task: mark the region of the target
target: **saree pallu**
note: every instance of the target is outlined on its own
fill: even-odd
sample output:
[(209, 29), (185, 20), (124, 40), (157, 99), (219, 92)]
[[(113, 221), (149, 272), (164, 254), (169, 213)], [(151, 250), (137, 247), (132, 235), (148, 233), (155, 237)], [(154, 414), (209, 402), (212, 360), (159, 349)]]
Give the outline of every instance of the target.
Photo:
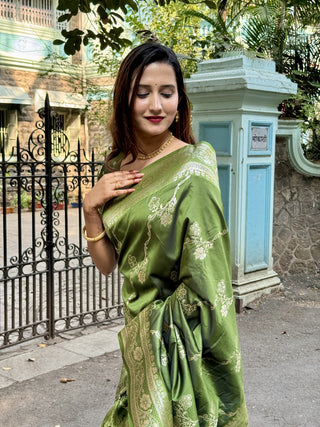
[[(126, 327), (118, 334), (123, 360), (123, 366), (115, 402), (103, 421), (103, 427), (140, 426), (164, 427), (223, 426), (243, 427), (248, 425), (242, 378), (242, 367), (231, 280), (230, 249), (228, 231), (224, 219), (219, 187), (215, 154), (209, 143), (201, 142), (194, 146), (185, 146), (156, 161), (143, 169), (144, 177), (129, 196), (113, 199), (106, 207), (102, 216), (107, 233), (117, 252), (119, 268), (124, 277), (122, 292)], [(119, 168), (121, 159), (115, 159), (112, 167)]]

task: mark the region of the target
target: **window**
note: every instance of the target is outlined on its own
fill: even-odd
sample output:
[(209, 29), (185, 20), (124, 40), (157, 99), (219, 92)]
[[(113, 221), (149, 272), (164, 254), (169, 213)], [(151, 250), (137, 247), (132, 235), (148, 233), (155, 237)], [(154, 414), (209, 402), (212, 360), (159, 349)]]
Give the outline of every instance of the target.
[[(6, 115), (6, 111), (0, 110), (0, 152), (2, 153), (6, 153), (7, 149), (8, 141), (8, 135), (7, 126)], [(0, 157), (1, 159), (1, 155)]]
[(69, 145), (68, 140), (65, 133), (66, 132), (65, 125), (65, 114), (58, 113), (52, 117), (52, 156), (58, 158), (65, 155), (69, 150)]
[(21, 22), (44, 27), (55, 28), (59, 30), (64, 28), (68, 29), (68, 23), (58, 23), (57, 20), (64, 12), (56, 10), (56, 0), (0, 0), (0, 18)]

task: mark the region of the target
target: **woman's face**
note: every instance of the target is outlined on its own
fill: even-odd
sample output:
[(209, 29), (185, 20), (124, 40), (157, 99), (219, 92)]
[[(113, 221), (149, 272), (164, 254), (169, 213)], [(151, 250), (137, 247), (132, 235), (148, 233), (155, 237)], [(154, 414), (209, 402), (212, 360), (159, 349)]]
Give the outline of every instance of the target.
[(132, 115), (133, 128), (136, 136), (145, 137), (160, 135), (167, 131), (175, 118), (178, 106), (179, 98), (175, 73), (173, 67), (166, 63), (159, 62), (155, 62), (146, 67), (141, 77), (138, 87), (137, 94), (133, 102)]

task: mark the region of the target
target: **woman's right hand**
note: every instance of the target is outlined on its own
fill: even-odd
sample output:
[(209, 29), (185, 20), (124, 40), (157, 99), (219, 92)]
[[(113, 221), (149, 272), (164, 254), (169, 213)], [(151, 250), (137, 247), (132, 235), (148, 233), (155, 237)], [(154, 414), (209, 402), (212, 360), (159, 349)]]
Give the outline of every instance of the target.
[[(85, 220), (87, 237), (97, 237), (104, 229), (99, 211), (99, 208), (111, 199), (115, 197), (132, 193), (135, 188), (126, 188), (138, 183), (142, 180), (144, 174), (135, 170), (133, 171), (119, 171), (103, 175), (96, 184), (87, 194), (83, 202), (83, 209)], [(114, 248), (110, 240), (106, 237), (95, 241), (88, 241), (88, 249), (95, 265), (103, 274), (108, 275), (115, 269), (117, 262), (117, 256)]]
[(83, 203), (83, 210), (86, 215), (97, 215), (98, 209), (111, 199), (115, 197), (132, 193), (135, 190), (131, 186), (138, 183), (142, 180), (144, 174), (136, 170), (131, 171), (117, 171), (103, 175), (96, 184), (87, 194)]

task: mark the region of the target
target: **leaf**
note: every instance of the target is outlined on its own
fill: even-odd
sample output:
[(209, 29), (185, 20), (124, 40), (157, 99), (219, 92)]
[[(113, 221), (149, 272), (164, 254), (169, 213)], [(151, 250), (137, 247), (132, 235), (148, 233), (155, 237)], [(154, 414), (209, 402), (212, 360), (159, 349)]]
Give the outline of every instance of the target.
[(97, 10), (98, 15), (99, 13), (100, 18), (104, 20), (109, 18), (109, 13), (101, 6), (99, 6)]
[(138, 12), (138, 6), (134, 1), (130, 0), (128, 0), (127, 3), (132, 9), (132, 10), (136, 12), (137, 10)]
[(13, 369), (10, 367), (2, 367), (3, 370), (7, 371)]
[(75, 379), (63, 378), (61, 378), (60, 381), (60, 383), (66, 383), (75, 381)]
[(160, 6), (165, 6), (165, 5), (170, 3), (170, 0), (157, 0), (156, 3)]
[(81, 2), (78, 2), (78, 6), (80, 11), (84, 13), (90, 13), (91, 9), (91, 7), (90, 2), (86, 0), (82, 0)]
[(93, 31), (89, 29), (88, 28), (87, 33), (88, 37), (92, 38), (96, 38), (96, 33)]
[(38, 347), (44, 348), (48, 346), (44, 343), (40, 343), (39, 345), (38, 343)]
[(59, 10), (67, 10), (69, 6), (68, 7), (68, 2), (71, 0), (59, 0), (59, 2), (57, 8)]
[(63, 41), (59, 39), (55, 39), (53, 42), (53, 45), (60, 45), (64, 44), (64, 41)]
[(207, 0), (205, 2), (206, 6), (210, 8), (211, 9), (216, 9), (217, 7), (217, 6), (213, 1)]
[(72, 16), (70, 13), (66, 13), (68, 14), (64, 14), (60, 16), (59, 15), (58, 22), (69, 21), (71, 20)]

